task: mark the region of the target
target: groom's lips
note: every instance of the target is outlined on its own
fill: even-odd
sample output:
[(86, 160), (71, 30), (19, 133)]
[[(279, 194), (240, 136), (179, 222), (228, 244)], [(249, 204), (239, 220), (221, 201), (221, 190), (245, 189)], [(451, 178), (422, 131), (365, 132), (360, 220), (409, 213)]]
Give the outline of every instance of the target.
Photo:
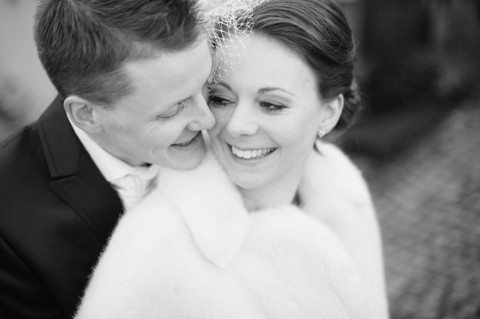
[(201, 134), (200, 130), (196, 135), (189, 140), (185, 142), (181, 143), (172, 144), (171, 146), (174, 147), (186, 147), (194, 143), (198, 138)]

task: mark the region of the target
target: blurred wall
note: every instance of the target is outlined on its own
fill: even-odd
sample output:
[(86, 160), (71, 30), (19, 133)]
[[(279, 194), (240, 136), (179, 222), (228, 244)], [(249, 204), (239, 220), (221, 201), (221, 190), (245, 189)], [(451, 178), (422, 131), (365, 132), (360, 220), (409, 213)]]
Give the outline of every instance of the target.
[(477, 77), (480, 66), (480, 0), (356, 0), (356, 5), (362, 7), (357, 13), (360, 17), (358, 25), (354, 25), (354, 29), (359, 35), (359, 72), (357, 76), (363, 96), (364, 108), (357, 125), (345, 133), (343, 146), (350, 151), (388, 160), (431, 132), (433, 127), (453, 110), (462, 106), (463, 102), (480, 97), (480, 82)]
[(37, 119), (42, 112), (49, 104), (56, 94), (55, 90), (43, 69), (38, 58), (33, 38), (34, 16), (37, 0), (0, 0), (0, 141), (13, 131)]
[(457, 99), (466, 97), (478, 89), (477, 71), (480, 59), (480, 1), (476, 0), (365, 0), (366, 10), (363, 47), (366, 59), (368, 73), (364, 88), (369, 97), (372, 112), (379, 113), (417, 108), (434, 108), (441, 105), (451, 108)]

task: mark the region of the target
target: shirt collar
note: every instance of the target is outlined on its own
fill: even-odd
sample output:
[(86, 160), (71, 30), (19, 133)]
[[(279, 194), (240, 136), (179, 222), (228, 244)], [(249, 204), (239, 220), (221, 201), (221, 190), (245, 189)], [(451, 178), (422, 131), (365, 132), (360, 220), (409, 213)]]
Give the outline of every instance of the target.
[(109, 153), (101, 147), (86, 133), (75, 125), (73, 123), (67, 113), (68, 119), (75, 133), (98, 168), (107, 181), (110, 182), (125, 176), (128, 174), (134, 174), (139, 169), (128, 164)]

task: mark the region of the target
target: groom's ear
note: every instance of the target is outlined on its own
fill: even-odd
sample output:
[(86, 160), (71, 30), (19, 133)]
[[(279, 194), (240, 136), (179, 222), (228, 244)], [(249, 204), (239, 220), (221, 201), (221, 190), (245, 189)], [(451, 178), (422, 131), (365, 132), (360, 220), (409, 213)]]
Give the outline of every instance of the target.
[(340, 94), (335, 97), (326, 101), (323, 112), (322, 111), (320, 117), (319, 128), (326, 133), (330, 132), (335, 126), (338, 122), (342, 113), (344, 104), (344, 98), (343, 94)]
[(67, 97), (64, 102), (64, 108), (69, 117), (73, 124), (87, 133), (94, 134), (100, 132), (102, 129), (101, 123), (98, 121), (98, 117), (94, 115), (95, 113), (96, 106), (84, 99), (80, 97), (72, 95)]

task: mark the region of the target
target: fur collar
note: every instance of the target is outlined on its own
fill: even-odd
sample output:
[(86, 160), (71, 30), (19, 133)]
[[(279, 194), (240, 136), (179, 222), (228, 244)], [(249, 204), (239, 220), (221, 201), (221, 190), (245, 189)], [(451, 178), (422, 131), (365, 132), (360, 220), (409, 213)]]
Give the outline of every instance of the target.
[(154, 192), (150, 196), (157, 197), (161, 192), (175, 204), (199, 249), (203, 253), (204, 257), (219, 267), (224, 268), (232, 261), (243, 244), (249, 229), (250, 221), (248, 213), (244, 207), (240, 195), (210, 151), (203, 162), (194, 170), (182, 172), (170, 169), (162, 169), (158, 177), (157, 186)]
[[(149, 196), (156, 197), (161, 193), (170, 199), (176, 206), (196, 243), (206, 259), (211, 261), (219, 267), (224, 268), (232, 261), (245, 240), (250, 224), (249, 214), (243, 206), (241, 196), (210, 151), (206, 158), (197, 169), (185, 172), (163, 168), (159, 175), (156, 190)], [(336, 210), (331, 208), (340, 205), (351, 205), (354, 209), (367, 205), (371, 205), (369, 194), (360, 172), (338, 148), (330, 144), (317, 142), (316, 148), (318, 152), (313, 151), (307, 163), (306, 169), (299, 190), (301, 205), (303, 210), (328, 226), (337, 229), (342, 227), (345, 218), (359, 218), (355, 216), (343, 216)]]
[[(185, 172), (163, 169), (158, 178), (157, 188), (135, 207), (121, 218), (92, 276), (76, 318), (199, 318), (278, 318), (339, 318), (376, 318), (365, 300), (364, 286), (359, 272), (341, 241), (323, 220), (332, 209), (325, 206), (327, 195), (342, 198), (355, 192), (338, 179), (338, 190), (328, 178), (341, 176), (331, 170), (340, 171), (348, 175), (349, 163), (341, 160), (344, 156), (332, 146), (321, 147), (321, 155), (313, 153), (300, 189), (302, 203), (308, 213), (292, 205), (267, 209), (250, 214), (243, 208), (241, 197), (213, 156), (209, 155), (197, 169)], [(318, 175), (319, 166), (327, 165), (328, 177)], [(349, 185), (356, 185), (351, 176), (345, 176)], [(357, 203), (365, 200), (358, 198), (347, 202)]]

